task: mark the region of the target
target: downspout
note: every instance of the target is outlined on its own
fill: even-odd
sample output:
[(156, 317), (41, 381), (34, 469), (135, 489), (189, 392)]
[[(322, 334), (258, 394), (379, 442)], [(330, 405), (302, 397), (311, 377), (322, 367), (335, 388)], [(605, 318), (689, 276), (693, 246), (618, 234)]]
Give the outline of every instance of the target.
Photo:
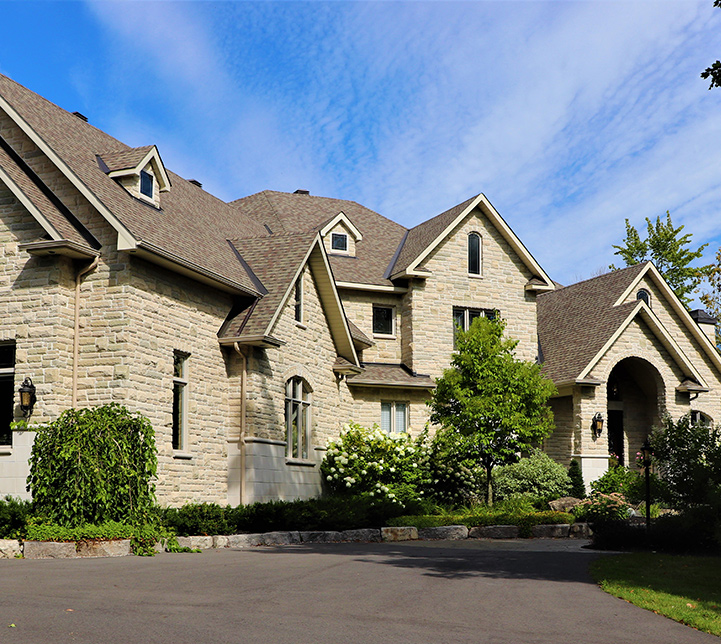
[(72, 398), (71, 407), (75, 409), (77, 402), (77, 385), (78, 373), (79, 351), (79, 336), (80, 298), (80, 289), (82, 278), (87, 274), (96, 268), (99, 262), (99, 257), (95, 257), (93, 261), (86, 267), (78, 272), (76, 276), (75, 288), (74, 311), (74, 329), (73, 352), (72, 383)]
[(246, 487), (245, 483), (246, 467), (246, 449), (245, 445), (246, 423), (246, 398), (247, 376), (247, 357), (244, 346), (243, 349), (237, 341), (233, 345), (235, 350), (241, 358), (241, 362), (240, 411), (240, 434), (239, 438), (240, 460), (240, 504), (246, 504)]

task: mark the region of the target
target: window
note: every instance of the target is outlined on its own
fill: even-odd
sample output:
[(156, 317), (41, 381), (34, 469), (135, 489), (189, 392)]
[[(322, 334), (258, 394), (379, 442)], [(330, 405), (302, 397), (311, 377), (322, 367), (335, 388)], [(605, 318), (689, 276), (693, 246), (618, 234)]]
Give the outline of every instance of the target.
[(285, 413), (287, 444), (287, 457), (307, 460), (309, 458), (311, 389), (302, 377), (293, 377), (286, 382)]
[(301, 275), (298, 279), (295, 285), (295, 321), (301, 324), (303, 323), (303, 276)]
[(348, 252), (348, 238), (347, 234), (343, 233), (332, 233), (331, 238), (331, 246), (332, 250), (337, 251), (344, 252)]
[(407, 403), (403, 402), (381, 402), (381, 430), (387, 433), (404, 433), (407, 431), (408, 409)]
[(373, 335), (385, 335), (390, 336), (394, 335), (394, 307), (376, 306), (374, 304), (373, 311)]
[(190, 354), (179, 351), (174, 351), (173, 395), (172, 441), (172, 448), (175, 450), (183, 450), (187, 448), (187, 398), (188, 376), (188, 359)]
[(152, 199), (153, 197), (153, 176), (145, 171), (140, 171), (140, 193)]
[(15, 372), (15, 342), (0, 344), (0, 445), (12, 445), (12, 439), (11, 424), (14, 418), (15, 390), (14, 386)]
[(637, 300), (641, 300), (645, 302), (647, 306), (650, 306), (650, 294), (647, 290), (643, 289), (641, 289), (636, 293), (636, 298)]
[(468, 274), (481, 276), (481, 260), (482, 256), (481, 251), (481, 236), (477, 233), (470, 233), (468, 236)]
[(692, 410), (690, 418), (692, 425), (698, 425), (702, 426), (711, 427), (713, 424), (711, 417), (704, 413), (700, 411), (696, 410)]
[(474, 319), (481, 317), (485, 317), (492, 320), (496, 319), (499, 311), (492, 309), (480, 309), (460, 307), (454, 307), (453, 310), (454, 336), (454, 346), (455, 344), (456, 333), (459, 329), (466, 332), (469, 329)]

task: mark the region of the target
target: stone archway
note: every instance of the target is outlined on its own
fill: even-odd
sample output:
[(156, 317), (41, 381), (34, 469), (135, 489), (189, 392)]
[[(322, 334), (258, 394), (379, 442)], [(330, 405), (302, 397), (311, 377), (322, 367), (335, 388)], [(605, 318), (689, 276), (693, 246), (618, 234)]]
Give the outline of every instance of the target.
[(618, 362), (610, 372), (607, 383), (607, 430), (609, 454), (617, 456), (621, 465), (634, 465), (636, 454), (653, 426), (659, 424), (664, 404), (664, 389), (662, 377), (657, 368), (646, 360), (636, 357), (629, 357)]

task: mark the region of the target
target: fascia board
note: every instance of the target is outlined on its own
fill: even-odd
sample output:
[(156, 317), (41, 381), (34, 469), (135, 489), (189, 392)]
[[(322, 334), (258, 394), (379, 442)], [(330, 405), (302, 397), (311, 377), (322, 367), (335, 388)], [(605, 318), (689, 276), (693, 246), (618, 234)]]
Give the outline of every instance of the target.
[(135, 247), (137, 242), (131, 233), (101, 201), (77, 176), (64, 161), (47, 143), (19, 114), (4, 97), (0, 95), (0, 107), (15, 123), (38, 147), (73, 185), (98, 211), (115, 230), (118, 234), (118, 250), (129, 250)]
[(46, 233), (55, 241), (59, 241), (63, 238), (60, 234), (35, 205), (20, 188), (9, 176), (1, 166), (0, 168), (0, 179), (10, 190), (17, 199), (36, 220)]
[(661, 342), (684, 372), (692, 377), (705, 387), (706, 385), (700, 374), (685, 355), (678, 344), (667, 331), (654, 313), (643, 301), (639, 300), (637, 304), (623, 322), (586, 366), (577, 379), (582, 380), (587, 378), (589, 374), (635, 318), (640, 314), (656, 336)]
[[(552, 281), (528, 250), (485, 196), (481, 193), (453, 220), (433, 242), (424, 249), (414, 261), (410, 263), (405, 272), (409, 276), (427, 276), (415, 274), (415, 270), (430, 253), (451, 233), (453, 229), (471, 213), (473, 209), (482, 204), (484, 213), (532, 273), (536, 274), (547, 283), (551, 290), (555, 289)], [(394, 280), (401, 275), (393, 275)]]
[(341, 289), (354, 290), (370, 291), (402, 294), (408, 292), (408, 287), (377, 285), (348, 282), (336, 282), (336, 287)]
[(714, 345), (691, 317), (688, 311), (652, 262), (648, 262), (647, 266), (639, 274), (615, 302), (614, 307), (622, 304), (639, 286), (644, 277), (648, 274), (676, 313), (702, 347), (717, 369), (721, 372), (721, 355)]
[(353, 236), (356, 242), (362, 240), (362, 235), (360, 232), (346, 215), (341, 211), (320, 230), (320, 235), (324, 237), (332, 228), (340, 222), (343, 222)]

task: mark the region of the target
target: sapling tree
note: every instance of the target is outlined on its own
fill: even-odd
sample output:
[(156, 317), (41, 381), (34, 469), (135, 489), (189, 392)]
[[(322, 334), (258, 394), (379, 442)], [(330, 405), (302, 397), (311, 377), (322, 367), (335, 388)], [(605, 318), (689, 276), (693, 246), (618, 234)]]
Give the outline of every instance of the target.
[(493, 469), (498, 465), (516, 462), (522, 451), (546, 437), (553, 430), (553, 415), (546, 402), (555, 391), (553, 383), (542, 375), (538, 364), (516, 358), (514, 354), (518, 341), (504, 337), (505, 322), (499, 319), (476, 318), (467, 332), (457, 329), (457, 350), (452, 359), (451, 365), (436, 382), (437, 386), (429, 403), (432, 423), (453, 428), (462, 434), (472, 437), (480, 463), (486, 474), (486, 503), (493, 504)]

